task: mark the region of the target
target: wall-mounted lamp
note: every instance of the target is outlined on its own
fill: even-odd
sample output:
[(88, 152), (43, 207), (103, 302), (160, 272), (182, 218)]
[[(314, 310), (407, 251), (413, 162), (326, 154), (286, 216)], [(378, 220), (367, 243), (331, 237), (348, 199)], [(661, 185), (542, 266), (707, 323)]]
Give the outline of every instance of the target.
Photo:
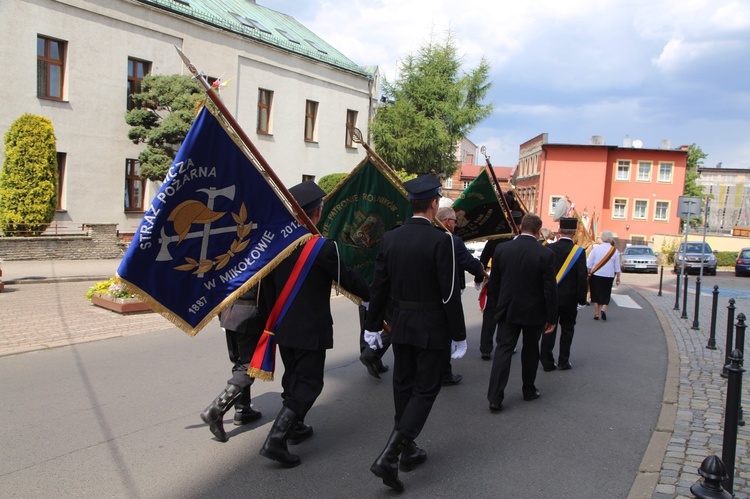
[(630, 229), (630, 225), (626, 225), (626, 230), (629, 230)]

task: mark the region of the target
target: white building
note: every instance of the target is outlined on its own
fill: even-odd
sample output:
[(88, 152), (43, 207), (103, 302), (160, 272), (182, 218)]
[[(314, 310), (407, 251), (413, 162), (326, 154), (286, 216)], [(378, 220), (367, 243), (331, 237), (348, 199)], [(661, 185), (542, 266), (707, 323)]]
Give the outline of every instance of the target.
[[(137, 156), (144, 146), (134, 144), (126, 137), (129, 127), (124, 121), (129, 95), (145, 74), (190, 74), (173, 47), (178, 46), (206, 76), (229, 82), (220, 90), (224, 102), (272, 168), (287, 186), (333, 173), (350, 171), (364, 156), (364, 150), (351, 142), (346, 133), (347, 122), (359, 127), (367, 138), (369, 120), (378, 99), (378, 70), (360, 67), (292, 18), (246, 0), (2, 0), (0, 6), (0, 55), (7, 78), (0, 92), (0, 134), (4, 134), (12, 122), (25, 112), (49, 117), (54, 125), (61, 173), (60, 200), (56, 221), (74, 224), (116, 223), (123, 234), (134, 231), (158, 186), (139, 179)], [(0, 161), (4, 160), (4, 145), (0, 147)]]

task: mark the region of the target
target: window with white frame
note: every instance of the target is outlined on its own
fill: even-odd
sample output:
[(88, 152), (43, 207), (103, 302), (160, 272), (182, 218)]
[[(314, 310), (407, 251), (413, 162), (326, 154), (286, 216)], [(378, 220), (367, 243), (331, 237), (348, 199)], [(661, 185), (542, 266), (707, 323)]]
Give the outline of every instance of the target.
[(613, 218), (621, 219), (625, 219), (626, 217), (627, 203), (627, 199), (623, 198), (615, 198), (614, 201)]
[(618, 160), (616, 176), (616, 180), (621, 181), (629, 181), (630, 169), (631, 164), (630, 160)]
[(658, 182), (672, 182), (673, 163), (665, 163), (663, 162), (659, 164), (659, 169)]
[(635, 200), (634, 202), (633, 215), (633, 219), (645, 220), (647, 218), (648, 200)]
[(638, 166), (637, 181), (642, 182), (649, 182), (651, 179), (651, 175), (652, 163), (645, 161), (639, 161)]
[(452, 189), (453, 181), (454, 180), (450, 177), (446, 179), (445, 184), (445, 188), (448, 189)]
[(550, 199), (550, 207), (549, 212), (550, 214), (554, 214), (558, 203), (562, 198), (561, 196), (551, 196)]
[(469, 186), (471, 182), (469, 181), (464, 181), (463, 184), (463, 188), (464, 190)]
[(656, 201), (655, 205), (654, 220), (659, 221), (668, 221), (669, 205), (669, 201)]

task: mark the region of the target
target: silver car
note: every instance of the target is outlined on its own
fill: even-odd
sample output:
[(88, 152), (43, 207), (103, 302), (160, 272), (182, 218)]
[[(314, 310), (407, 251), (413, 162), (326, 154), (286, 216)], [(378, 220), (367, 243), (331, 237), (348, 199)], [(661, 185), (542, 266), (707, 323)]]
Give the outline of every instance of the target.
[(659, 264), (657, 256), (649, 246), (633, 245), (626, 248), (620, 255), (621, 260), (620, 264), (622, 272), (648, 272), (657, 273)]
[(676, 274), (680, 273), (684, 262), (685, 272), (688, 273), (692, 271), (698, 273), (703, 267), (703, 274), (710, 275), (716, 275), (717, 269), (717, 260), (711, 248), (708, 243), (692, 242), (686, 244), (682, 242), (674, 256), (674, 271)]

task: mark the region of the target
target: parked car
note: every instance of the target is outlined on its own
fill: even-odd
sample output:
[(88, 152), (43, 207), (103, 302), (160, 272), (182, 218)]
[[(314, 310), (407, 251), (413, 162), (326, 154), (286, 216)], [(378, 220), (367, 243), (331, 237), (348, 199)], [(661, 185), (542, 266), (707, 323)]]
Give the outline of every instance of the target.
[(657, 256), (649, 246), (635, 245), (631, 245), (624, 250), (620, 256), (621, 260), (620, 264), (622, 272), (648, 272), (657, 273), (659, 264)]
[(683, 259), (685, 266), (685, 272), (688, 273), (691, 271), (700, 272), (701, 267), (703, 267), (703, 273), (707, 275), (716, 275), (717, 267), (717, 260), (709, 244), (697, 242), (690, 242), (686, 243), (681, 243), (675, 255), (674, 262), (674, 273), (680, 273), (683, 265)]
[(750, 247), (741, 249), (736, 260), (735, 265), (735, 276), (750, 275)]

